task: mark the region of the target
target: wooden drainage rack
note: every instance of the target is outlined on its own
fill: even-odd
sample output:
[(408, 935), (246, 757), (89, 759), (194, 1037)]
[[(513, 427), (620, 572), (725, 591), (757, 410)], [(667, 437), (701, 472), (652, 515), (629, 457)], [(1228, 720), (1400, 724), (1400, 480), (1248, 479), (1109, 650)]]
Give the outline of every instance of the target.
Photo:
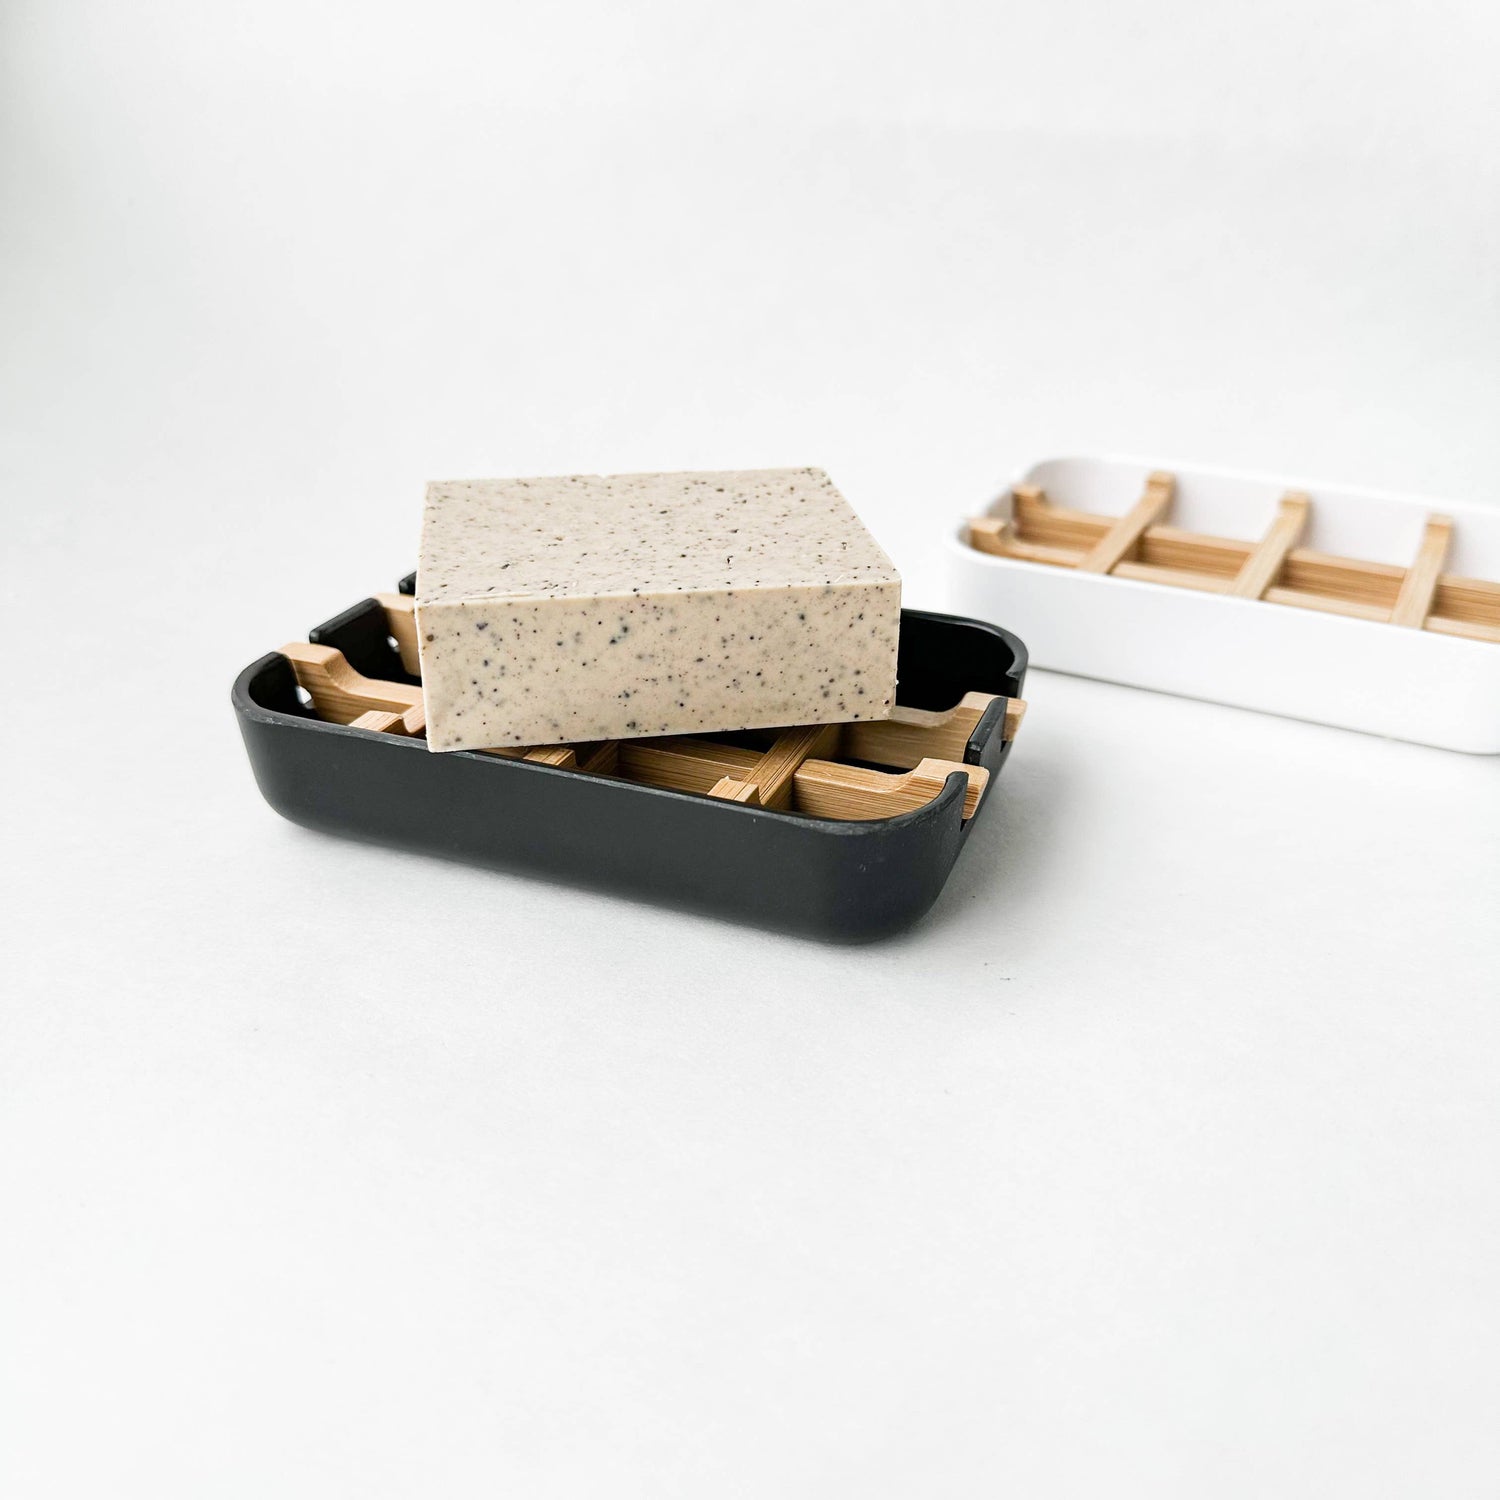
[(1281, 497), (1275, 518), (1258, 542), (1208, 536), (1161, 524), (1173, 501), (1176, 480), (1167, 472), (1151, 473), (1140, 500), (1121, 518), (1100, 516), (1055, 505), (1037, 485), (1013, 486), (1013, 519), (983, 517), (969, 521), (969, 541), (977, 550), (1009, 558), (1325, 612), (1478, 640), (1500, 642), (1500, 583), (1443, 573), (1454, 524), (1447, 516), (1430, 515), (1414, 561), (1409, 568), (1339, 557), (1298, 547), (1311, 515), (1312, 500), (1296, 490)]
[[(962, 818), (973, 817), (988, 782), (988, 770), (962, 761), (970, 736), (997, 695), (969, 692), (949, 711), (929, 711), (898, 706), (889, 719), (746, 733), (734, 739), (667, 737), (541, 747), (497, 748), (480, 753), (635, 781), (759, 807), (794, 811), (839, 820), (883, 819), (913, 810), (935, 798), (955, 771), (967, 776)], [(356, 671), (338, 649), (295, 641), (281, 648), (318, 717), (359, 730), (412, 737), (425, 736), (426, 720), (420, 686), (368, 678)], [(413, 599), (400, 593), (374, 596), (385, 612), (387, 628), (409, 675), (420, 676)], [(1007, 699), (1002, 739), (1014, 738), (1027, 706), (1020, 699)]]

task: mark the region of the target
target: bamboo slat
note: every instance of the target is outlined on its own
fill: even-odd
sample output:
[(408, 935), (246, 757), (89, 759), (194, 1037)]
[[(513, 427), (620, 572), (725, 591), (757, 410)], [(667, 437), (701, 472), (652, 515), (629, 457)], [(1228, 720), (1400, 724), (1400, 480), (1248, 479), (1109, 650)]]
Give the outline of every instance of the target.
[(1210, 536), (1160, 524), (1135, 527), (1146, 497), (1125, 517), (1114, 519), (1056, 505), (1035, 485), (1017, 485), (1011, 492), (1012, 521), (986, 516), (969, 522), (969, 542), (978, 550), (1023, 561), (1084, 571), (1117, 553), (1128, 532), (1135, 537), (1108, 571), (1117, 578), (1169, 585), (1421, 629), (1474, 640), (1500, 642), (1500, 583), (1441, 572), (1451, 542), (1452, 522), (1445, 516), (1431, 517), (1412, 568), (1329, 554), (1293, 545), (1306, 528), (1311, 512), (1310, 498), (1296, 491), (1283, 497), (1277, 519), (1259, 542)]

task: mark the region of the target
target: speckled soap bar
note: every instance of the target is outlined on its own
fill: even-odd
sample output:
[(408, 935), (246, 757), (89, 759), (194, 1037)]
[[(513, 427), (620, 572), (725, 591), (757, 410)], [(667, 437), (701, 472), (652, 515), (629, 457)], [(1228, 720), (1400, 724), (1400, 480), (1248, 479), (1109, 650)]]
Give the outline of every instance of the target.
[(428, 486), (418, 571), (416, 607), (429, 748), (440, 750), (566, 743), (888, 717), (894, 703), (901, 581), (889, 559), (824, 473), (816, 469), (438, 482)]

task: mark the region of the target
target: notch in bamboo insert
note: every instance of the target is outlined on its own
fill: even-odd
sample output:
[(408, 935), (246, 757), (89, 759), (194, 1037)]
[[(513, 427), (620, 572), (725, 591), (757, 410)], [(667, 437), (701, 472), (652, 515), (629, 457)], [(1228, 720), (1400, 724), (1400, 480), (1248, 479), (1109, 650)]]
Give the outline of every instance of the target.
[[(996, 700), (996, 695), (970, 691), (952, 709), (936, 711), (897, 706), (887, 720), (858, 721), (844, 725), (839, 744), (840, 753), (853, 759), (894, 766), (915, 766), (923, 757), (963, 760), (969, 741), (986, 711)], [(1024, 700), (1007, 698), (1001, 733), (1003, 742), (1015, 739), (1027, 708)]]
[(280, 648), (280, 654), (291, 663), (299, 686), (312, 697), (320, 715), (338, 723), (349, 724), (371, 710), (401, 714), (406, 734), (417, 734), (426, 728), (421, 687), (368, 678), (357, 672), (338, 649), (304, 642), (292, 642)]

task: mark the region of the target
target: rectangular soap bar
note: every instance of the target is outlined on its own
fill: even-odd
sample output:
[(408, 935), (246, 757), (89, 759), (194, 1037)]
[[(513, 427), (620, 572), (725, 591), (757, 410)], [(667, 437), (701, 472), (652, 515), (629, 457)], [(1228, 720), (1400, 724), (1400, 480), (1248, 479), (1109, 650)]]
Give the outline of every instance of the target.
[(436, 482), (427, 487), (415, 605), (430, 749), (442, 750), (566, 743), (888, 717), (894, 704), (901, 579), (889, 559), (821, 469), (747, 471)]

